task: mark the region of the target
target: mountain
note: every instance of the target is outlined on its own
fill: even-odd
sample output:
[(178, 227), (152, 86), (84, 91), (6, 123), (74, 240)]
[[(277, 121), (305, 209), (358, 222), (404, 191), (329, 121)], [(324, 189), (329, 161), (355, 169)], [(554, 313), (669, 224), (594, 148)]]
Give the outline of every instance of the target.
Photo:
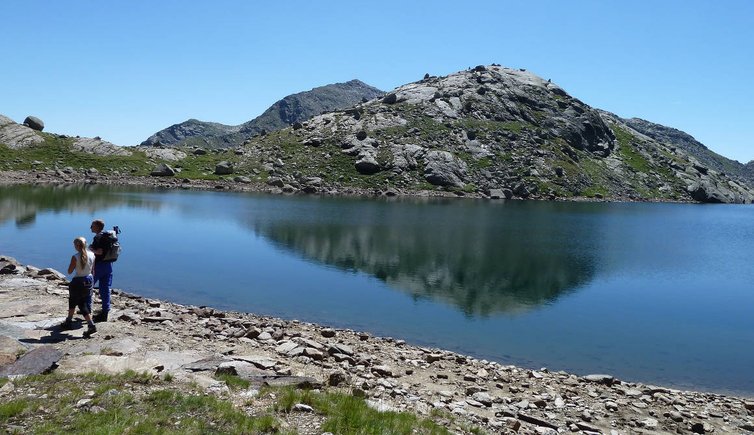
[[(240, 183), (267, 183), (268, 189), (296, 192), (451, 195), (499, 198), (641, 200), (693, 201), (719, 203), (751, 203), (754, 198), (754, 162), (744, 165), (716, 154), (681, 131), (635, 119), (628, 119), (588, 106), (555, 84), (527, 71), (493, 64), (438, 77), (426, 75), (422, 80), (399, 87), (386, 94), (355, 103), (347, 109), (330, 111), (332, 100), (318, 92), (317, 104), (299, 94), (283, 99), (257, 119), (226, 131), (222, 125), (196, 122), (181, 133), (213, 128), (217, 136), (185, 136), (174, 149), (160, 146), (121, 148), (98, 139), (81, 139), (39, 132), (5, 118), (0, 119), (0, 169), (25, 170), (36, 168), (59, 171), (70, 168), (79, 173), (96, 169), (104, 174), (149, 175), (159, 163), (170, 163), (176, 171), (154, 171), (163, 174), (178, 174), (183, 179), (218, 179), (230, 173)], [(195, 145), (233, 144), (206, 152)], [(309, 113), (326, 110), (304, 121), (296, 121)], [(291, 126), (276, 130), (266, 130), (290, 122)], [(348, 82), (353, 88), (363, 88), (361, 82)]]
[(560, 87), (527, 71), (493, 65), (478, 67), (443, 77), (431, 77), (399, 87), (381, 98), (358, 104), (351, 109), (318, 115), (299, 126), (252, 138), (245, 148), (246, 165), (268, 174), (271, 183), (312, 190), (349, 187), (381, 189), (451, 191), (458, 194), (479, 193), (497, 197), (542, 198), (588, 197), (633, 200), (694, 200), (706, 202), (751, 202), (754, 192), (748, 181), (738, 175), (725, 172), (712, 163), (727, 160), (706, 149), (687, 149), (654, 138), (638, 130), (649, 132), (645, 126), (593, 108), (571, 96)]
[(294, 123), (304, 121), (316, 115), (329, 111), (349, 108), (357, 103), (383, 95), (383, 92), (358, 80), (321, 86), (308, 91), (290, 95), (276, 102), (257, 118), (237, 126), (232, 126), (211, 122), (206, 122), (193, 119), (172, 126), (158, 132), (148, 138), (140, 145), (181, 145), (211, 147), (221, 147), (238, 145), (251, 136), (284, 128)]
[(747, 174), (745, 165), (737, 161), (729, 159), (711, 151), (706, 146), (699, 142), (692, 136), (680, 130), (654, 123), (638, 118), (632, 118), (630, 119), (622, 119), (622, 121), (637, 131), (659, 142), (673, 145), (679, 147), (688, 153), (692, 155), (704, 165), (717, 171), (722, 172), (739, 177), (747, 178), (754, 183), (754, 178)]

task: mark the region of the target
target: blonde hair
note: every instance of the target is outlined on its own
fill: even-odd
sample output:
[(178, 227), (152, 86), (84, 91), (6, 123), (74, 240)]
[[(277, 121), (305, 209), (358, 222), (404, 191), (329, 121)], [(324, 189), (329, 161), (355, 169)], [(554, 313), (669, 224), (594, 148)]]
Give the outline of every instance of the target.
[(82, 270), (86, 266), (89, 260), (88, 256), (86, 252), (87, 248), (87, 242), (86, 238), (82, 237), (77, 237), (74, 241), (74, 245), (76, 249), (79, 254), (79, 262)]

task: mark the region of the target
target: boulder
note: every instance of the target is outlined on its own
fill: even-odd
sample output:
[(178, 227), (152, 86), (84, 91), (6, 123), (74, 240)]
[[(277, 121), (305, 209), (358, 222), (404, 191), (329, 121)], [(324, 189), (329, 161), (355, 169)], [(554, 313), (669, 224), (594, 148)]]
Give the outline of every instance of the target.
[(221, 161), (216, 165), (214, 174), (219, 175), (228, 175), (233, 173), (233, 168), (232, 164), (226, 161)]
[(160, 163), (154, 168), (150, 174), (152, 176), (173, 176), (177, 172), (173, 168), (168, 165), (164, 163)]
[(462, 187), (464, 184), (463, 180), (466, 175), (467, 164), (449, 152), (433, 150), (427, 153), (424, 174), (426, 180), (433, 185)]
[(372, 154), (364, 154), (355, 164), (356, 169), (359, 173), (369, 175), (376, 173), (380, 171), (380, 165)]
[(43, 131), (44, 127), (44, 122), (38, 118), (34, 116), (27, 116), (22, 124), (34, 130), (39, 131)]
[(691, 195), (694, 200), (704, 203), (725, 203), (729, 202), (723, 193), (715, 186), (711, 183), (705, 180), (690, 184), (687, 188), (687, 190)]
[(393, 104), (397, 102), (397, 95), (394, 93), (389, 93), (383, 97), (382, 102), (386, 104)]

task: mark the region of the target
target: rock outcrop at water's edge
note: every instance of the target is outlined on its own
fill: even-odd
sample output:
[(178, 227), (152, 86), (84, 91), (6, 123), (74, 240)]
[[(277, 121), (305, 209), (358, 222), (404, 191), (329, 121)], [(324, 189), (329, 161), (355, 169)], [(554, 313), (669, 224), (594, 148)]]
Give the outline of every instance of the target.
[[(66, 373), (97, 372), (112, 373), (127, 369), (150, 372), (155, 376), (171, 375), (175, 382), (193, 382), (204, 387), (207, 393), (229, 400), (248, 410), (245, 391), (232, 391), (212, 375), (217, 372), (244, 377), (254, 384), (287, 384), (344, 391), (365, 396), (383, 409), (404, 410), (427, 416), (435, 409), (452, 413), (460, 421), (476, 425), (492, 433), (556, 433), (570, 432), (595, 433), (746, 433), (754, 431), (754, 400), (709, 393), (690, 392), (623, 381), (606, 374), (581, 376), (544, 369), (534, 370), (490, 362), (439, 349), (416, 347), (397, 339), (376, 337), (368, 333), (307, 323), (163, 302), (120, 292), (114, 294), (111, 322), (98, 324), (98, 333), (88, 340), (79, 340), (85, 327), (57, 334), (55, 325), (64, 319), (67, 289), (56, 273), (22, 265), (7, 256), (0, 259), (0, 375), (27, 370), (55, 370)], [(33, 392), (16, 390), (11, 379), (0, 391), (3, 402)]]

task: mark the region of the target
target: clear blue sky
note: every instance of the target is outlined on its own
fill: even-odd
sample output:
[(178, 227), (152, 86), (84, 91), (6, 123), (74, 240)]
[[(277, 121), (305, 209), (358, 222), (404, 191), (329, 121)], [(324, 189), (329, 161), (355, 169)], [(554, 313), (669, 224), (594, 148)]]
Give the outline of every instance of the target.
[(509, 1), (296, 1), (276, 2), (234, 1), (24, 1), (1, 1), (0, 113), (20, 122), (31, 113), (43, 119), (47, 131), (84, 136), (100, 136), (119, 145), (135, 145), (158, 130), (190, 118), (235, 125), (252, 119), (281, 97), (322, 85), (357, 78), (384, 91), (421, 78), (424, 74), (445, 75), (474, 65), (495, 63), (527, 69), (552, 80), (582, 101), (625, 117), (638, 117), (684, 130), (720, 154), (746, 163), (754, 157), (754, 1), (639, 0)]

